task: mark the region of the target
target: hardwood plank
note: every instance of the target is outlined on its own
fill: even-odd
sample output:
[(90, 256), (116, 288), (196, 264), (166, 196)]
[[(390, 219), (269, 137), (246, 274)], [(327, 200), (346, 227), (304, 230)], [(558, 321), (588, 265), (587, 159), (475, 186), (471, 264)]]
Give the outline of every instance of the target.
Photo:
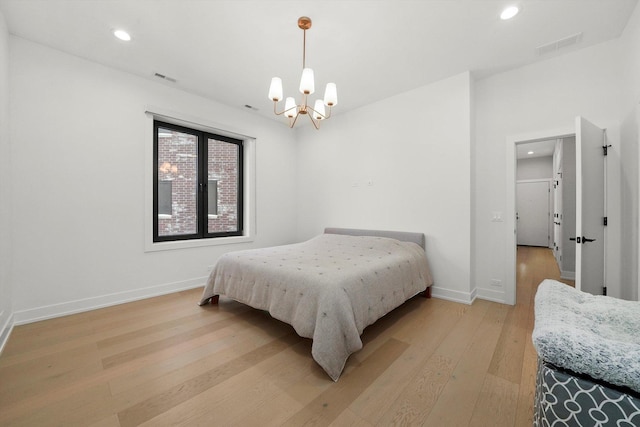
[[(151, 324), (157, 321), (159, 315), (170, 316), (179, 315), (187, 305), (193, 305), (192, 292), (188, 294), (180, 293), (164, 295), (153, 299), (153, 303), (146, 300), (136, 301), (129, 303), (52, 319), (18, 326), (12, 331), (12, 336), (28, 338), (15, 340), (8, 344), (2, 355), (10, 356), (15, 353), (24, 353), (57, 343), (90, 336), (94, 334), (123, 326), (135, 327), (141, 323), (147, 322)], [(113, 313), (118, 313), (114, 319)]]
[(101, 420), (112, 415), (112, 411), (110, 403), (110, 393), (107, 384), (101, 384), (86, 389), (52, 402), (44, 406), (15, 418), (2, 420), (2, 426), (43, 426), (47, 425), (84, 426)]
[(507, 315), (504, 327), (498, 341), (488, 372), (513, 383), (519, 383), (522, 371), (525, 341), (529, 338), (531, 334), (527, 327), (529, 322), (529, 314), (532, 308), (527, 304), (517, 304)]
[[(87, 365), (92, 365), (99, 361), (99, 357), (94, 343), (77, 348), (72, 348), (62, 352), (57, 353), (51, 356), (43, 357), (15, 364), (9, 367), (4, 367), (0, 368), (0, 395), (11, 391), (18, 387), (30, 384), (40, 383), (65, 374), (79, 367), (83, 367)], [(27, 371), (28, 375), (24, 376)]]
[(333, 427), (347, 426), (354, 427), (373, 427), (373, 424), (371, 424), (348, 409), (345, 410), (328, 426)]
[(533, 425), (533, 412), (535, 389), (536, 374), (537, 368), (537, 354), (530, 339), (529, 339), (526, 345), (524, 354), (523, 363), (522, 375), (518, 392), (516, 417), (514, 425)]
[(350, 372), (340, 378), (340, 380), (327, 389), (310, 402), (306, 406), (283, 423), (284, 426), (318, 425), (327, 425), (334, 421), (349, 405), (370, 383), (393, 363), (407, 348), (407, 344), (392, 338), (388, 340), (357, 369)]
[(88, 427), (120, 427), (120, 424), (117, 415), (113, 414), (108, 417), (94, 423), (88, 425)]
[(127, 370), (109, 380), (110, 388), (114, 396), (149, 382), (178, 371), (182, 372), (194, 363), (206, 363), (209, 358), (214, 359), (217, 363), (221, 364), (264, 343), (261, 339), (257, 338), (252, 331), (240, 330), (231, 327), (218, 330), (202, 338), (207, 340), (201, 345), (187, 350), (170, 358), (159, 358), (156, 363), (150, 363), (140, 367)]
[[(446, 425), (468, 425), (473, 410), (480, 394), (486, 373), (495, 349), (496, 344), (509, 308), (503, 305), (492, 306), (481, 320), (481, 324), (465, 350), (463, 355), (452, 372), (437, 401), (425, 421), (425, 425), (441, 426)], [(459, 409), (455, 411), (450, 410), (455, 407)]]
[(475, 426), (482, 427), (491, 425), (502, 426), (507, 426), (514, 425), (519, 388), (517, 384), (491, 374), (486, 374), (483, 385), (473, 413), (468, 426)]
[(303, 345), (305, 340), (301, 340), (281, 352), (263, 360), (241, 373), (158, 416), (156, 419), (149, 420), (148, 425), (182, 425), (186, 426), (199, 425), (266, 425), (279, 425), (286, 419), (302, 407), (292, 398), (281, 392), (273, 380), (288, 371), (292, 371), (297, 373), (298, 369), (290, 366), (291, 354), (297, 352), (296, 348)]
[[(443, 372), (440, 363), (432, 363), (431, 357), (441, 343), (450, 333), (462, 316), (463, 311), (453, 311), (442, 307), (438, 310), (429, 310), (430, 317), (424, 318), (425, 323), (414, 325), (414, 328), (422, 328), (422, 325), (428, 325), (424, 332), (411, 338), (412, 344), (402, 356), (395, 362), (393, 367), (377, 378), (359, 397), (351, 406), (352, 410), (361, 417), (371, 423), (375, 423), (384, 417), (385, 413), (393, 411), (392, 407), (403, 406), (403, 404), (397, 402), (403, 401), (407, 395), (416, 400), (418, 406), (423, 407), (427, 404), (428, 399), (418, 391), (416, 391), (412, 383), (416, 382), (420, 383), (425, 376), (430, 388), (435, 383), (425, 370), (425, 364), (428, 372), (434, 371), (433, 375), (437, 377)], [(434, 305), (440, 305), (440, 301), (434, 301)], [(447, 303), (441, 305), (446, 307)]]
[(137, 403), (118, 413), (119, 420), (123, 427), (135, 426), (154, 417), (220, 383), (249, 368), (259, 361), (281, 351), (301, 338), (291, 333), (281, 340), (275, 340), (225, 364), (210, 371), (203, 375), (189, 379), (177, 386), (172, 387), (142, 402)]
[[(215, 351), (203, 352), (197, 351), (194, 358), (190, 351), (186, 356), (194, 361), (187, 364), (184, 353), (175, 357), (177, 364), (174, 368), (166, 371), (160, 367), (160, 371), (152, 370), (144, 373), (140, 372), (134, 383), (128, 382), (126, 378), (121, 377), (114, 379), (110, 383), (114, 399), (114, 408), (118, 411), (122, 411), (135, 404), (140, 403), (156, 396), (159, 390), (166, 390), (173, 389), (185, 384), (185, 381), (208, 375), (216, 369), (222, 369), (232, 363), (240, 361), (242, 357), (247, 357), (252, 352), (258, 351), (274, 341), (274, 337), (266, 336), (256, 336), (250, 333), (243, 333), (241, 338), (225, 348)], [(283, 335), (284, 340), (288, 336), (292, 336), (292, 331), (286, 331)], [(115, 389), (120, 389), (120, 393), (114, 393)]]

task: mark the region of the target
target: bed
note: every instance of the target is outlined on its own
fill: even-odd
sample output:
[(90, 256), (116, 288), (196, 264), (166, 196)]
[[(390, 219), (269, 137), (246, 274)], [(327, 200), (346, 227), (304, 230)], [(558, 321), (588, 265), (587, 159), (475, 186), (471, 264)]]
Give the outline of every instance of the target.
[(216, 303), (221, 295), (259, 309), (268, 311), (272, 317), (290, 324), (300, 336), (312, 339), (312, 356), (333, 380), (337, 381), (350, 354), (362, 348), (360, 336), (365, 328), (409, 299), (421, 293), (426, 297), (430, 297), (430, 287), (433, 283), (426, 256), (424, 234), (417, 233), (337, 228), (327, 228), (324, 233), (302, 243), (227, 253), (218, 260), (208, 279), (199, 304)]

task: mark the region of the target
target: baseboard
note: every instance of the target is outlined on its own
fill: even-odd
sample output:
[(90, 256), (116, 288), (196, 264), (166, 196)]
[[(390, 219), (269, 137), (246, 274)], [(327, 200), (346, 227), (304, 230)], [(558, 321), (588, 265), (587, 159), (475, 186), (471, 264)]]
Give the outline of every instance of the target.
[[(34, 308), (26, 310), (18, 311), (14, 313), (14, 325), (20, 325), (82, 312), (149, 298), (204, 286), (207, 277), (200, 277), (183, 281), (165, 284), (139, 289), (100, 296)], [(194, 305), (198, 302), (194, 300)]]
[(499, 291), (491, 289), (482, 288), (478, 288), (477, 297), (480, 299), (486, 300), (499, 303), (505, 304), (505, 291)]
[[(10, 313), (0, 330), (0, 354), (1, 354), (8, 340), (13, 328), (14, 324), (14, 314)], [(1, 320), (4, 314), (4, 310), (0, 315)]]
[(470, 305), (475, 300), (476, 294), (475, 288), (472, 292), (464, 292), (452, 290), (435, 286), (432, 286), (431, 289), (432, 293), (432, 297), (465, 304)]
[(575, 280), (575, 271), (562, 271), (561, 269), (561, 273), (560, 276), (562, 279), (569, 280)]

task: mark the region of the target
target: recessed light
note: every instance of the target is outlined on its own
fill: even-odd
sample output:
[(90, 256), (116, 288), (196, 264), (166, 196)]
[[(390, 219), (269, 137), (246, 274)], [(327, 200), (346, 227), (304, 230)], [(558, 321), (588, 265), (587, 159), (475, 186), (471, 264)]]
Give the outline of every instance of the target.
[(526, 154), (530, 155), (534, 154), (534, 151), (528, 151), (528, 153)]
[(508, 20), (516, 16), (519, 12), (519, 8), (516, 6), (510, 6), (506, 8), (505, 8), (500, 15), (501, 20)]
[(123, 41), (130, 41), (131, 39), (131, 37), (129, 33), (123, 30), (119, 29), (113, 31), (114, 36)]

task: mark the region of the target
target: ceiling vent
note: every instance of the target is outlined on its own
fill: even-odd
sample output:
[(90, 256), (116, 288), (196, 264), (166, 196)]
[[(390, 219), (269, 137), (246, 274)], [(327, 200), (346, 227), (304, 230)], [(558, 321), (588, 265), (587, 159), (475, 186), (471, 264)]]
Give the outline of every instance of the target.
[(154, 76), (160, 78), (164, 80), (171, 81), (169, 82), (176, 83), (177, 81), (177, 80), (173, 78), (167, 76), (156, 72), (155, 74), (154, 72)]
[(576, 44), (580, 42), (582, 38), (582, 32), (575, 34), (555, 41), (547, 44), (536, 47), (536, 53), (540, 56), (549, 54), (557, 51), (563, 48)]

